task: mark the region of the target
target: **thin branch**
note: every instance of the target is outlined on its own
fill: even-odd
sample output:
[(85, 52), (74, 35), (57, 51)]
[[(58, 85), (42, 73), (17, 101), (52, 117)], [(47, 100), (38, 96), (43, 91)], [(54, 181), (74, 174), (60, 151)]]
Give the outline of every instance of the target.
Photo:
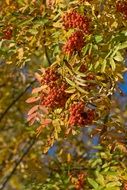
[(33, 81), (29, 84), (28, 85), (24, 90), (25, 91), (23, 91), (12, 101), (1, 115), (0, 118), (0, 123), (2, 121), (5, 116), (12, 107), (13, 106), (14, 106), (17, 101), (23, 96), (32, 85), (34, 83), (35, 83), (36, 80)]
[(15, 172), (17, 168), (24, 158), (29, 152), (35, 143), (36, 142), (36, 138), (35, 137), (33, 138), (29, 141), (28, 145), (26, 145), (24, 151), (23, 149), (23, 153), (21, 157), (17, 159), (14, 165), (14, 166), (8, 175), (4, 177), (3, 181), (0, 185), (0, 190), (3, 190), (6, 186), (9, 181)]

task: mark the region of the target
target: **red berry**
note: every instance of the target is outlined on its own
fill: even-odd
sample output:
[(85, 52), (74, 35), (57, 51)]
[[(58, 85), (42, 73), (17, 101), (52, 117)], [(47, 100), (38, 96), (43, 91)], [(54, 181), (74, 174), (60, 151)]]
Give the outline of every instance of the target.
[(77, 102), (79, 103), (72, 104), (69, 110), (70, 111), (69, 124), (72, 126), (76, 125), (83, 126), (88, 125), (86, 124), (91, 124), (95, 116), (95, 114), (93, 110), (87, 109), (85, 108), (85, 104), (82, 102)]
[(75, 11), (71, 11), (73, 12), (67, 13), (63, 16), (63, 27), (64, 25), (65, 29), (68, 29), (73, 28), (82, 30), (83, 32), (87, 34), (88, 32), (89, 34), (89, 19), (87, 17), (83, 16), (77, 12)]
[(8, 29), (3, 30), (3, 39), (5, 39), (10, 40), (12, 37), (12, 29), (10, 28), (6, 28)]
[(57, 72), (54, 70), (50, 68), (48, 68), (48, 70), (47, 68), (43, 77), (42, 82), (44, 84), (46, 84), (50, 86), (54, 86), (53, 85), (56, 80), (58, 80), (59, 76)]
[(127, 183), (125, 183), (124, 186), (123, 190), (127, 190)]
[(53, 84), (55, 85), (51, 88), (50, 89), (48, 95), (44, 97), (43, 101), (42, 99), (42, 104), (48, 107), (53, 109), (56, 108), (60, 107), (64, 107), (65, 104), (67, 100), (68, 96), (68, 93), (67, 95), (65, 91), (66, 89), (66, 84), (64, 83), (60, 84), (62, 83), (58, 84)]
[(125, 1), (118, 1), (116, 4), (116, 8), (118, 12), (122, 13), (126, 20), (127, 18), (127, 2)]
[(71, 35), (68, 40), (66, 44), (64, 45), (63, 50), (66, 54), (71, 55), (72, 53), (77, 51), (77, 52), (81, 51), (82, 47), (83, 49), (84, 43), (84, 37), (83, 39), (84, 36), (82, 32), (81, 31), (77, 31)]

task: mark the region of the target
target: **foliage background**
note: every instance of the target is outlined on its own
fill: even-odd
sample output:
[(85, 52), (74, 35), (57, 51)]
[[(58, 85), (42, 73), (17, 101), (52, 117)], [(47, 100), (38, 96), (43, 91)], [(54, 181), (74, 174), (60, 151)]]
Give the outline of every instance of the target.
[[(94, 72), (100, 77), (99, 72), (105, 70), (108, 75), (112, 68), (113, 72), (111, 75), (117, 84), (123, 82), (120, 86), (122, 92), (116, 87), (111, 100), (112, 109), (110, 114), (114, 116), (116, 122), (120, 123), (120, 129), (116, 128), (102, 135), (102, 140), (106, 135), (106, 142), (101, 140), (98, 132), (94, 131), (95, 137), (91, 136), (91, 127), (79, 130), (79, 134), (75, 136), (71, 135), (65, 140), (61, 137), (55, 143), (53, 147), (49, 150), (47, 154), (43, 154), (42, 150), (47, 140), (48, 131), (45, 131), (36, 139), (35, 129), (29, 126), (26, 118), (29, 105), (25, 102), (31, 91), (33, 86), (38, 86), (34, 79), (34, 75), (39, 68), (48, 66), (57, 59), (59, 62), (59, 57), (55, 56), (60, 53), (60, 59), (64, 59), (60, 50), (59, 37), (64, 34), (61, 41), (65, 42), (70, 33), (66, 33), (61, 29), (60, 16), (66, 9), (66, 7), (77, 6), (77, 1), (68, 1), (64, 2), (60, 1), (49, 4), (49, 2), (20, 0), (12, 1), (7, 0), (0, 2), (0, 7), (1, 11), (0, 16), (0, 34), (1, 38), (0, 47), (0, 133), (0, 189), (14, 190), (49, 189), (75, 189), (79, 179), (79, 175), (83, 173), (83, 185), (82, 189), (97, 189), (116, 190), (122, 189), (127, 180), (126, 163), (126, 156), (127, 152), (126, 148), (127, 108), (126, 102), (127, 98), (125, 94), (123, 97), (121, 93), (126, 93), (127, 88), (121, 77), (126, 70), (125, 65), (120, 63), (124, 61), (125, 56), (125, 52), (121, 51), (116, 56), (116, 64), (114, 69), (114, 62), (110, 67), (100, 63), (98, 67), (98, 61), (95, 65), (96, 68)], [(106, 40), (115, 34), (115, 45), (120, 42), (126, 44), (126, 25), (126, 21), (124, 21), (122, 15), (118, 15), (109, 19), (109, 15), (114, 15), (114, 9), (105, 9), (100, 20), (107, 22), (111, 28), (110, 33), (101, 29), (105, 26), (99, 25), (98, 30), (90, 40), (90, 43), (93, 43), (93, 51), (96, 55), (94, 61), (96, 61), (97, 53), (101, 51), (99, 42), (103, 36), (107, 34)], [(12, 39), (3, 39), (3, 35), (5, 30), (12, 32)], [(90, 4), (94, 13), (95, 6), (98, 12), (100, 2), (94, 1), (93, 6)], [(107, 7), (112, 5), (115, 1), (108, 1)], [(113, 43), (106, 47), (106, 51), (113, 47)], [(91, 8), (89, 8), (89, 2), (87, 6), (90, 15)], [(121, 134), (117, 136), (119, 130), (123, 130)], [(101, 144), (101, 146), (96, 147), (95, 145)], [(104, 15), (109, 11), (107, 17)], [(86, 57), (88, 63), (90, 58)], [(82, 12), (83, 7), (79, 8)], [(100, 106), (106, 106), (101, 103)], [(101, 56), (104, 58), (105, 54)], [(115, 140), (111, 141), (113, 137)], [(124, 29), (122, 30), (122, 25)]]

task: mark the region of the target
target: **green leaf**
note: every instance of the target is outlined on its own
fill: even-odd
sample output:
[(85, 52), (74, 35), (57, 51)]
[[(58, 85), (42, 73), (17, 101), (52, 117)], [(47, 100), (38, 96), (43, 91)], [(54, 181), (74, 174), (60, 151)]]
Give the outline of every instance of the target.
[(111, 58), (110, 59), (110, 64), (113, 72), (115, 70), (116, 66), (116, 65), (115, 61)]
[(38, 30), (36, 29), (29, 29), (28, 32), (34, 35), (36, 35), (38, 32)]
[(117, 52), (116, 56), (113, 58), (117, 61), (120, 62), (124, 60), (124, 59), (120, 52)]
[(117, 187), (122, 185), (122, 183), (118, 181), (114, 181), (116, 182), (108, 182), (110, 183), (106, 184), (106, 187)]
[(101, 71), (103, 74), (105, 71), (107, 60), (105, 58), (102, 64)]
[(69, 84), (74, 87), (75, 87), (75, 83), (69, 79), (67, 78), (65, 78), (68, 84)]
[(97, 180), (96, 180), (101, 186), (105, 186), (105, 181), (103, 175), (102, 175), (99, 173), (97, 173)]
[(72, 94), (75, 92), (75, 88), (71, 87), (70, 87), (66, 90), (65, 91), (65, 92), (69, 93), (73, 93)]
[(32, 16), (32, 18), (25, 20), (21, 21), (19, 24), (19, 26), (22, 26), (27, 25), (32, 23), (32, 21), (34, 18)]
[(82, 87), (76, 86), (77, 90), (82, 93), (84, 94), (88, 94), (88, 92), (81, 88)]
[(94, 68), (97, 69), (100, 64), (100, 62), (98, 60), (95, 64)]
[(91, 42), (89, 49), (89, 54), (90, 56), (93, 46), (93, 44)]
[(91, 178), (87, 178), (87, 179), (89, 183), (93, 188), (97, 189), (99, 186), (97, 182)]
[(83, 56), (85, 56), (86, 55), (89, 48), (89, 44), (87, 44), (84, 48), (83, 46), (82, 53), (83, 51)]
[(119, 46), (119, 50), (126, 48), (127, 48), (127, 41), (123, 43)]
[(95, 38), (96, 43), (100, 43), (103, 39), (101, 35), (96, 35)]

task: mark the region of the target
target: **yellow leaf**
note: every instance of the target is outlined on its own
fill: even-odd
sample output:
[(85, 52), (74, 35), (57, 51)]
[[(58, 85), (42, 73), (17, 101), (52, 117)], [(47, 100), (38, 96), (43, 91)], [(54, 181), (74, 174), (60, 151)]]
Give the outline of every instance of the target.
[(67, 155), (67, 162), (70, 162), (71, 160), (71, 154), (69, 152)]
[(22, 60), (23, 58), (24, 52), (23, 48), (19, 48), (18, 51), (18, 56), (19, 60)]
[(10, 5), (10, 0), (6, 0), (6, 4), (9, 5)]

